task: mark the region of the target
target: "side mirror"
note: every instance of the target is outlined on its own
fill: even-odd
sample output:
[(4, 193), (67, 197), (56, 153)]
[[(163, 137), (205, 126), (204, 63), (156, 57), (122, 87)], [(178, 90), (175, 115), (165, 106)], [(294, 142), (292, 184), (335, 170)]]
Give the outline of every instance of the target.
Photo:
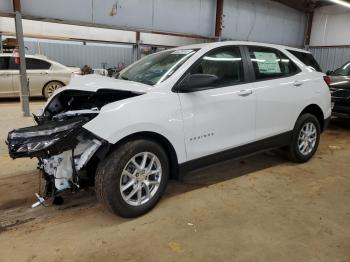
[(219, 79), (216, 75), (206, 74), (191, 74), (193, 75), (189, 75), (181, 82), (180, 87), (180, 91), (185, 92), (193, 92), (208, 89), (208, 87), (215, 85), (218, 81)]
[(334, 71), (328, 70), (326, 73), (326, 75), (331, 75), (333, 72)]

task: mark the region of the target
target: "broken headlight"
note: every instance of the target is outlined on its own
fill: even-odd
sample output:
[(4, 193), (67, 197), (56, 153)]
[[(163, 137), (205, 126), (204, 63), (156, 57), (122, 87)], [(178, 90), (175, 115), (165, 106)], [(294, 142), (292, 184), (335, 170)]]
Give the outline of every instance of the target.
[(35, 126), (17, 129), (10, 132), (8, 136), (7, 142), (9, 149), (9, 153), (12, 158), (25, 157), (40, 157), (44, 155), (53, 155), (58, 154), (75, 146), (78, 142), (76, 139), (77, 135), (83, 131), (81, 126), (89, 120), (85, 117), (75, 117), (70, 119), (59, 121), (51, 121)]
[(56, 142), (59, 138), (55, 138), (55, 139), (43, 141), (32, 142), (21, 145), (17, 150), (17, 152), (33, 152), (37, 151), (42, 150), (50, 146)]

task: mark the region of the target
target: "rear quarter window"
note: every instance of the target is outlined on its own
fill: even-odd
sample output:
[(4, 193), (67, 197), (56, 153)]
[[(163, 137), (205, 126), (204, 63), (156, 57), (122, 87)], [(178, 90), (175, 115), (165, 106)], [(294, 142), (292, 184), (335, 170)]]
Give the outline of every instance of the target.
[(322, 72), (322, 70), (317, 62), (314, 58), (312, 54), (310, 53), (301, 52), (292, 50), (286, 50), (289, 52), (299, 59), (302, 62), (307, 66), (313, 67), (316, 71), (321, 72)]

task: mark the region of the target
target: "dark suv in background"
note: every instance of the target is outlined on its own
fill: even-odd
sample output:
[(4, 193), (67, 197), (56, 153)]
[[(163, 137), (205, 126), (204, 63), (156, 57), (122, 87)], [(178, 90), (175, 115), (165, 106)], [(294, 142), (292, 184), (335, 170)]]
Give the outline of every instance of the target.
[[(333, 71), (327, 71), (327, 76), (324, 78), (328, 85), (329, 85), (332, 97), (332, 115), (339, 117), (350, 118), (350, 61), (344, 64), (344, 65)], [(317, 71), (322, 72), (322, 70), (314, 58), (311, 53), (296, 52), (292, 50), (287, 50), (291, 53), (306, 65), (312, 67)]]
[(327, 74), (330, 79), (330, 86), (332, 97), (332, 111), (335, 116), (350, 118), (350, 61), (349, 61), (334, 71), (328, 71)]

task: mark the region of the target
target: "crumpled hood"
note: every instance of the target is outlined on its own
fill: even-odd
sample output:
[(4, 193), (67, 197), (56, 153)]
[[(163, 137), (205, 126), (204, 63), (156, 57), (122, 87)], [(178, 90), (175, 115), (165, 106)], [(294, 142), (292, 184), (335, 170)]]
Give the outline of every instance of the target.
[(137, 93), (144, 93), (149, 91), (154, 88), (153, 86), (131, 81), (118, 79), (97, 75), (92, 74), (90, 75), (78, 76), (80, 75), (73, 76), (70, 82), (63, 90), (71, 89), (89, 91), (95, 92), (99, 89), (109, 89), (118, 90), (129, 91)]

